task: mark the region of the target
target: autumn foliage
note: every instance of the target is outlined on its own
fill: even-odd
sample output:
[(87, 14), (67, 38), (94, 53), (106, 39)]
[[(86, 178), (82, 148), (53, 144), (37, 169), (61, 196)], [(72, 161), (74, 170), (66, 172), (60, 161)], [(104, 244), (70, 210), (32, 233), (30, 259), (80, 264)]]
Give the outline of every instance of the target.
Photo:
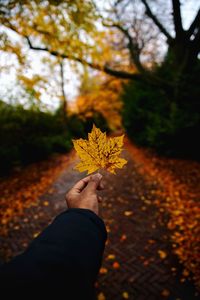
[(123, 82), (122, 80), (110, 78), (109, 76), (101, 76), (99, 75), (94, 77), (90, 76), (88, 77), (86, 76), (83, 78), (80, 90), (80, 95), (77, 97), (74, 110), (83, 120), (90, 118), (96, 113), (102, 115), (107, 122), (110, 129), (115, 130), (121, 128), (122, 124), (121, 115), (122, 106), (122, 102), (120, 99), (120, 95), (122, 91), (122, 86)]

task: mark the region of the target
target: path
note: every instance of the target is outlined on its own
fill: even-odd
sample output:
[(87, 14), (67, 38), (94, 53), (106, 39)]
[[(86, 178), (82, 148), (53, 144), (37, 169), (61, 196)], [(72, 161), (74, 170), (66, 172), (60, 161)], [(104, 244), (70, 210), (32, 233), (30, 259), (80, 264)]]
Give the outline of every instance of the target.
[[(156, 182), (147, 183), (139, 173), (137, 164), (132, 159), (127, 151), (125, 155), (128, 160), (126, 168), (119, 170), (118, 175), (105, 175), (106, 188), (102, 193), (104, 200), (101, 209), (101, 215), (104, 219), (108, 230), (108, 241), (106, 246), (104, 258), (97, 285), (97, 293), (100, 300), (116, 300), (120, 299), (143, 300), (170, 299), (188, 300), (197, 299), (193, 285), (187, 281), (182, 282), (181, 273), (181, 267), (178, 262), (176, 257), (172, 254), (169, 238), (169, 233), (165, 225), (165, 220), (161, 219), (157, 208), (153, 203), (155, 200), (151, 190), (158, 188)], [(48, 192), (39, 199), (39, 205), (26, 209), (23, 218), (16, 217), (12, 222), (11, 226), (12, 230), (9, 231), (7, 237), (1, 238), (2, 250), (1, 254), (3, 258), (15, 255), (21, 252), (28, 244), (57, 214), (65, 209), (64, 195), (67, 189), (83, 176), (72, 169), (76, 162), (76, 158), (61, 175), (51, 188), (51, 193)], [(149, 200), (144, 200), (147, 194)]]

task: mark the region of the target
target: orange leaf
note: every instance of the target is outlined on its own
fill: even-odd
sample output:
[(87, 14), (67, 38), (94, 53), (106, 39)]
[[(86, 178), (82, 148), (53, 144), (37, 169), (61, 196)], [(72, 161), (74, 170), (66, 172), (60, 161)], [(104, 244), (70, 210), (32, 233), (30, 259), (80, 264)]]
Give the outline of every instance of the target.
[(127, 293), (126, 291), (122, 293), (122, 297), (125, 299), (129, 299), (129, 296), (128, 291)]
[(130, 216), (134, 213), (131, 211), (125, 211), (124, 214), (126, 216)]
[(171, 294), (170, 293), (169, 290), (165, 289), (161, 292), (161, 294), (162, 296), (167, 297)]
[(106, 297), (105, 296), (102, 292), (98, 294), (98, 298), (96, 299), (101, 300), (106, 300)]
[(161, 259), (165, 259), (167, 257), (167, 253), (166, 252), (162, 250), (158, 250), (158, 253)]
[(124, 234), (123, 234), (120, 239), (120, 241), (125, 241), (127, 238), (128, 237)]
[(102, 267), (101, 266), (99, 273), (102, 274), (106, 274), (108, 271), (106, 268)]
[(113, 264), (113, 268), (115, 269), (119, 269), (120, 268), (120, 264), (119, 263), (115, 261)]

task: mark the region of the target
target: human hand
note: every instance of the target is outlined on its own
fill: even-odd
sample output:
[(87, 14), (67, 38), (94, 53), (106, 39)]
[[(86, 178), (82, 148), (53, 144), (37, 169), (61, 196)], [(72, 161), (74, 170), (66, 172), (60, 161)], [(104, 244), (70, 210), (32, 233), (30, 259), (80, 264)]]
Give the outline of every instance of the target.
[(102, 175), (100, 174), (95, 174), (86, 177), (77, 182), (71, 189), (67, 192), (66, 197), (67, 206), (70, 208), (82, 208), (89, 209), (96, 213), (98, 216), (98, 210), (99, 212), (98, 205), (99, 207), (98, 202), (101, 202), (101, 197), (97, 195), (97, 190), (99, 190), (103, 189), (103, 186), (101, 181), (102, 179)]

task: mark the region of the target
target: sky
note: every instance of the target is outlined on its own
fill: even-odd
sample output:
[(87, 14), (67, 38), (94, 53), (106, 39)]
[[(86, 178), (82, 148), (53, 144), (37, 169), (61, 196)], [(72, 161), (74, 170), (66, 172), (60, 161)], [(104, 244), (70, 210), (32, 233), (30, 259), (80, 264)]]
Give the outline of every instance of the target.
[[(49, 57), (49, 54), (39, 51), (29, 50), (28, 46), (24, 46), (25, 53), (28, 53), (28, 60), (30, 64), (30, 68), (25, 72), (26, 75), (31, 77), (34, 74), (38, 74), (43, 75), (48, 78), (49, 82), (47, 92), (46, 90), (42, 92), (41, 102), (45, 104), (49, 110), (53, 110), (59, 106), (59, 100), (57, 96), (59, 96), (61, 91), (60, 87), (59, 76), (59, 70), (57, 66), (54, 71), (50, 70), (48, 66), (41, 62), (42, 59)], [(0, 51), (0, 65), (3, 70), (0, 74), (0, 99), (6, 99), (7, 102), (15, 102), (16, 95), (23, 94), (22, 90), (16, 83), (16, 70), (15, 66), (18, 66), (17, 58), (12, 54), (10, 54)], [(65, 90), (67, 97), (68, 101), (73, 101), (76, 97), (78, 95), (78, 91), (80, 79), (79, 77), (80, 75), (73, 71), (68, 61), (65, 59), (64, 66)], [(0, 26), (0, 31), (6, 31), (9, 35), (13, 41), (22, 42), (22, 38), (14, 32), (10, 30), (6, 29), (2, 26)], [(80, 73), (82, 69), (79, 63)], [(23, 98), (20, 103), (24, 103)], [(51, 57), (51, 58), (53, 62), (53, 58)]]
[[(28, 53), (28, 60), (30, 64), (30, 68), (26, 71), (26, 75), (31, 76), (34, 74), (39, 74), (43, 75), (47, 77), (49, 82), (47, 90), (41, 90), (42, 94), (41, 99), (42, 104), (50, 110), (53, 110), (58, 107), (59, 103), (58, 97), (60, 92), (59, 69), (49, 70), (48, 67), (41, 63), (41, 59), (49, 56), (46, 53), (32, 50), (28, 50), (28, 46), (24, 46), (24, 51)], [(8, 102), (12, 103), (16, 101), (16, 98), (20, 99), (19, 95), (21, 95), (21, 103), (24, 103), (23, 96), (23, 92), (21, 88), (16, 83), (16, 72), (15, 67), (8, 68), (11, 65), (17, 65), (17, 60), (14, 54), (7, 54), (4, 52), (0, 51), (0, 64), (1, 68), (0, 79), (0, 98)], [(69, 62), (65, 60), (64, 70), (65, 86), (65, 91), (67, 98), (69, 102), (73, 103), (78, 94), (79, 90), (80, 79), (82, 71), (82, 68), (80, 64), (77, 64), (77, 68), (78, 72), (74, 71)], [(184, 28), (187, 28), (190, 24), (194, 16), (200, 5), (200, 0), (194, 1), (184, 1), (184, 5), (182, 11), (182, 16)], [(15, 33), (11, 31), (6, 29), (6, 31), (8, 33), (12, 40), (21, 42), (21, 38)], [(104, 0), (97, 1), (100, 8), (103, 7)], [(4, 26), (0, 26), (0, 33), (5, 30)]]

